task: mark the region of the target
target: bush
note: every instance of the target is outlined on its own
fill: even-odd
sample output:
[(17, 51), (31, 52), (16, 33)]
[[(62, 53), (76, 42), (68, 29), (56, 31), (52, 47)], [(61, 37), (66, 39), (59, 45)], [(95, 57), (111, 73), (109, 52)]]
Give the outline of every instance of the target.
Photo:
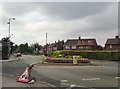
[(54, 56), (55, 57), (62, 57), (69, 58), (73, 58), (74, 55), (76, 55), (78, 59), (82, 57), (84, 58), (93, 59), (102, 60), (106, 60), (119, 61), (120, 57), (120, 51), (111, 51), (107, 50), (106, 52), (106, 50), (98, 51), (88, 51), (90, 50), (82, 51), (68, 50), (62, 50), (60, 51), (55, 51), (50, 53), (50, 55)]
[(52, 56), (53, 55), (53, 51), (48, 51), (48, 56)]
[(81, 56), (76, 56), (77, 59), (81, 59), (83, 57)]
[(60, 58), (64, 57), (64, 54), (62, 54), (62, 51), (54, 51), (52, 56), (55, 57)]
[(65, 56), (66, 59), (70, 58), (68, 57), (70, 56)]

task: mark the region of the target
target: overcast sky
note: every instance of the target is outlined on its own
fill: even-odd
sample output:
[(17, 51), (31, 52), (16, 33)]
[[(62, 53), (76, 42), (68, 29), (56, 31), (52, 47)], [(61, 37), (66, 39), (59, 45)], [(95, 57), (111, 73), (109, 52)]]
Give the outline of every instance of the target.
[(44, 2), (46, 3), (40, 2), (14, 2), (8, 3), (10, 2), (5, 2), (0, 4), (0, 15), (1, 20), (0, 27), (0, 33), (0, 38), (7, 37), (8, 35), (8, 25), (7, 23), (9, 18), (14, 17), (16, 18), (14, 22), (11, 19), (11, 35), (12, 33), (11, 39), (14, 43), (19, 44), (28, 42), (30, 44), (36, 42), (37, 42), (42, 45), (46, 44), (45, 43), (46, 31), (48, 34), (48, 43), (50, 43), (54, 42), (58, 40), (77, 39), (80, 35), (82, 39), (83, 38), (94, 38), (96, 39), (98, 44), (104, 46), (105, 41), (106, 43), (107, 38), (114, 38), (117, 34), (118, 36), (118, 3), (116, 2), (67, 2)]

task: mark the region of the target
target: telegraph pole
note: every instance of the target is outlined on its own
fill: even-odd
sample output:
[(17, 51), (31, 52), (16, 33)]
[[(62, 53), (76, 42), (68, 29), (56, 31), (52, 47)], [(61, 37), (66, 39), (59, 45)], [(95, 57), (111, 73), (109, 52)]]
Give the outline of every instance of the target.
[(46, 34), (46, 45), (47, 43), (47, 32)]
[(47, 47), (47, 32), (46, 35), (46, 57), (47, 55), (47, 50), (48, 52)]

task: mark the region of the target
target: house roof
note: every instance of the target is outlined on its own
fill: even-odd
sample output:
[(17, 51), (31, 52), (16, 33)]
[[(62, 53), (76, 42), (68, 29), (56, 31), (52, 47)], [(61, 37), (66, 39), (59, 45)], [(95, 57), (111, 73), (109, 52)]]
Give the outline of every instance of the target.
[(68, 39), (65, 43), (64, 45), (76, 45), (78, 41), (78, 39)]
[(114, 39), (109, 39), (106, 41), (106, 45), (115, 45), (119, 44), (120, 46), (120, 38), (112, 38)]
[(87, 45), (85, 46), (92, 45), (97, 45), (96, 40), (94, 39), (80, 39), (79, 41), (78, 39), (78, 44), (76, 45)]
[(54, 43), (53, 43), (48, 46), (49, 47), (54, 47), (57, 43), (58, 42)]
[(70, 46), (71, 45), (97, 45), (96, 40), (94, 39), (68, 39), (65, 44), (66, 45)]
[(54, 47), (60, 44), (64, 44), (64, 41), (60, 41), (53, 43), (48, 46), (50, 47)]

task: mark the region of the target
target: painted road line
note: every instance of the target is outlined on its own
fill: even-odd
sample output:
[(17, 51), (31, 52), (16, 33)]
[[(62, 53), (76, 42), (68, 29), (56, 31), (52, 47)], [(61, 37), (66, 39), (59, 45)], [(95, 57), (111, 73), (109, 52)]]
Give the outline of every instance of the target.
[(85, 86), (83, 86), (72, 84), (71, 83), (70, 88), (77, 87), (81, 87), (88, 88)]
[(86, 81), (93, 80), (99, 80), (101, 78), (91, 78), (85, 79), (85, 78), (81, 80), (88, 80)]
[(62, 87), (69, 87), (65, 89), (73, 89), (74, 87), (78, 88), (76, 87), (81, 88), (79, 87), (84, 88), (88, 88), (85, 86), (78, 85), (74, 84), (66, 83), (61, 83)]
[(72, 88), (73, 87), (77, 87), (77, 85), (71, 84), (70, 87)]
[(61, 83), (68, 82), (68, 80), (60, 80)]
[(71, 85), (67, 83), (61, 83), (62, 87), (64, 86), (68, 86), (67, 87)]
[(115, 77), (115, 79), (120, 79), (120, 77)]

